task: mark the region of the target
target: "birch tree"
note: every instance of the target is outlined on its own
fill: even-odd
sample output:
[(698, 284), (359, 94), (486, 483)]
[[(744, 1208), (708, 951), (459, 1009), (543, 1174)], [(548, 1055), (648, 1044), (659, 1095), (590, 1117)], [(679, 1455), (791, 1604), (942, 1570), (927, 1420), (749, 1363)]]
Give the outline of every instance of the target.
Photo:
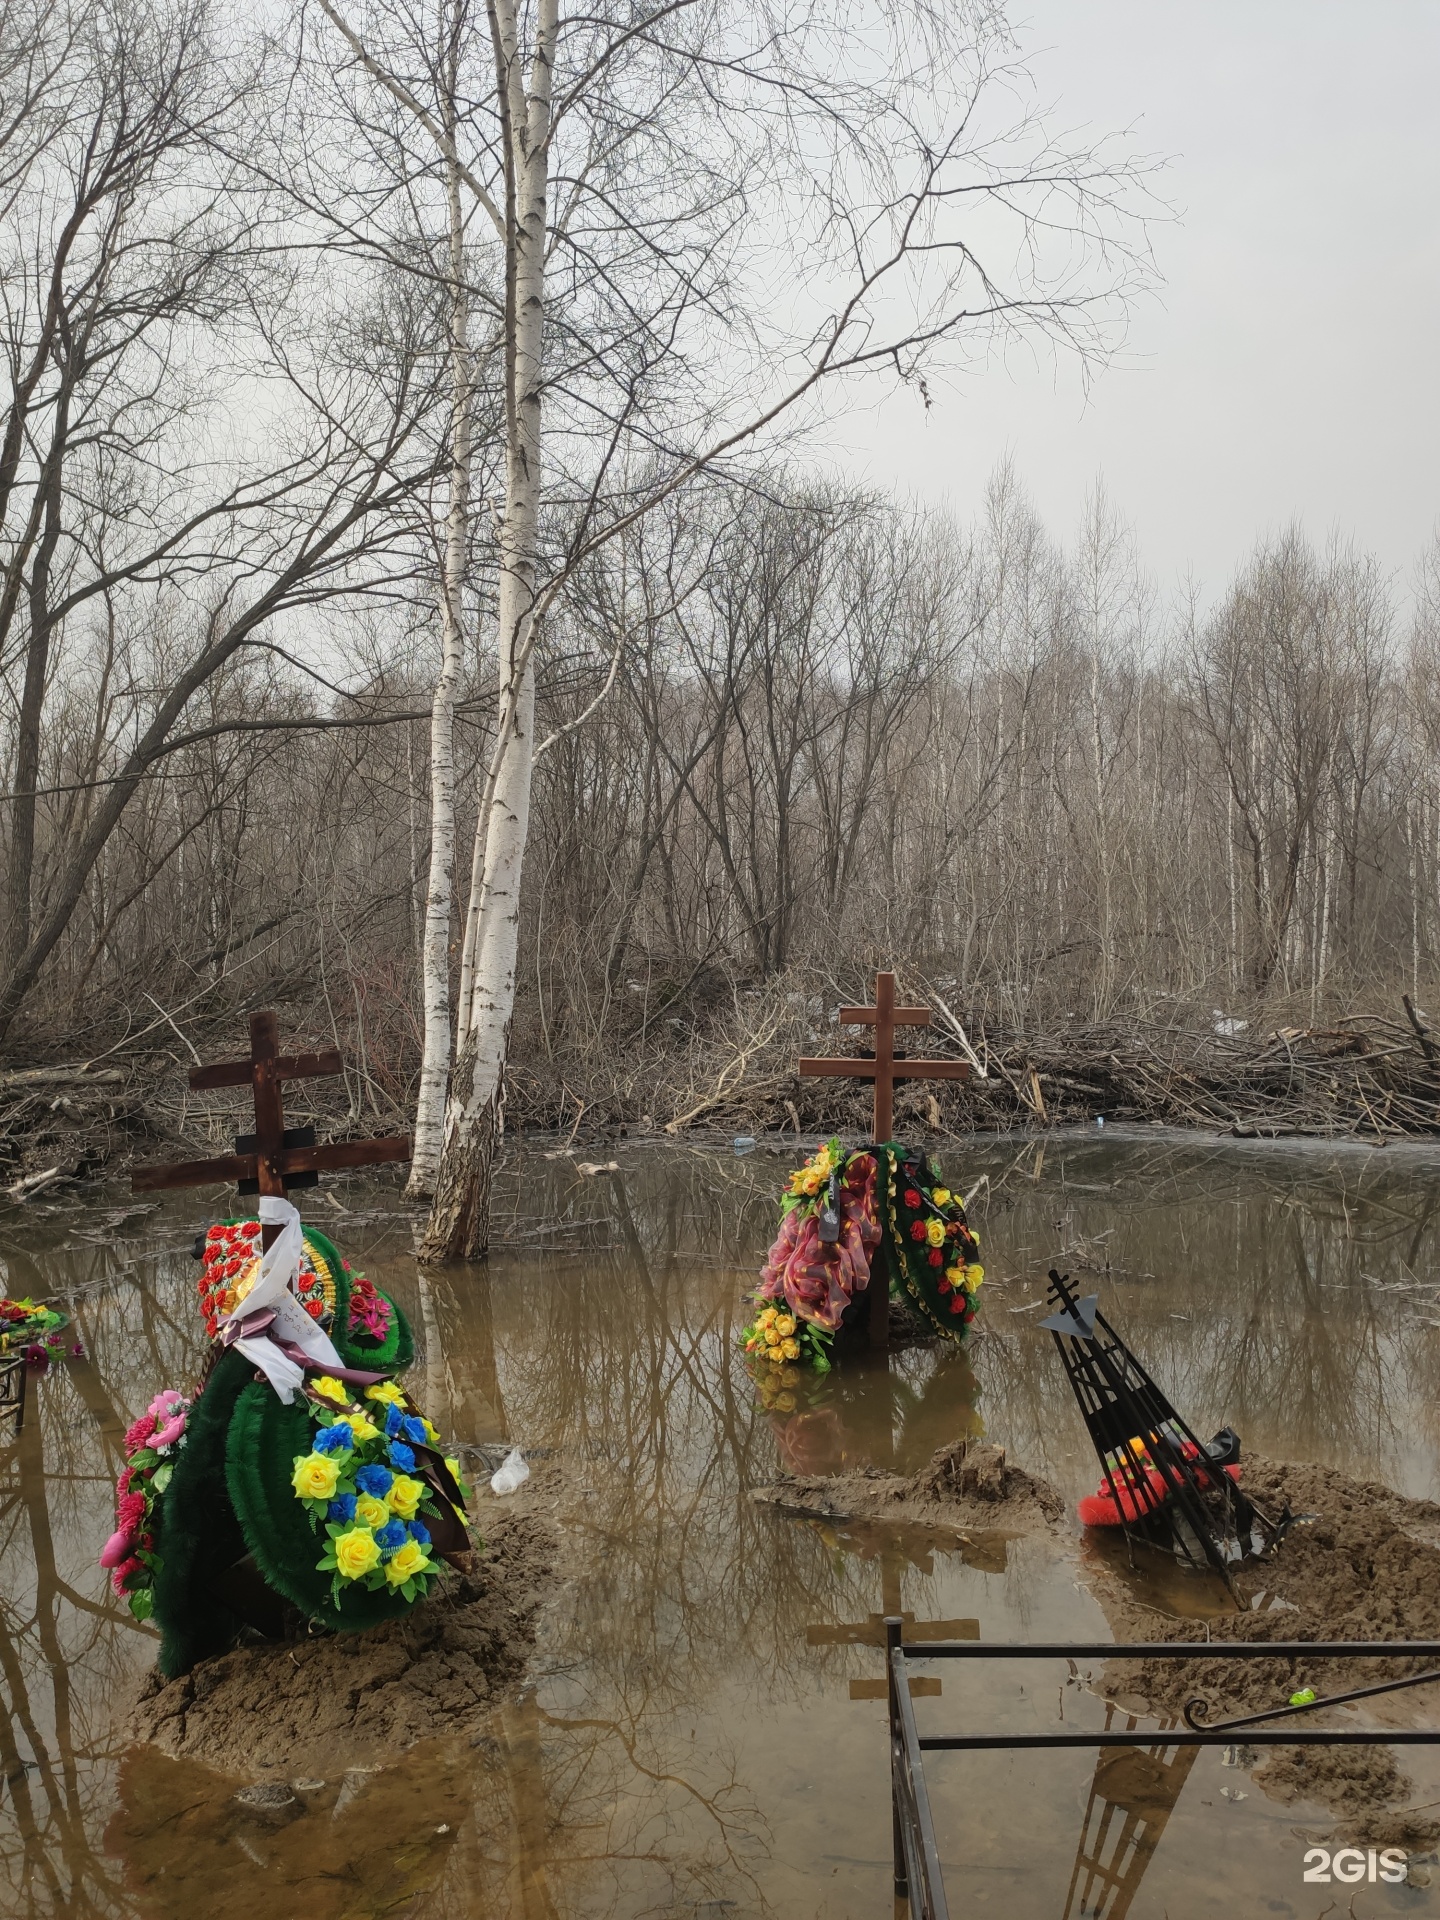
[[(1142, 170), (1122, 154), (1057, 145), (1015, 96), (1024, 79), (997, 9), (825, 1), (803, 11), (758, 0), (487, 0), (489, 64), (459, 176), (490, 223), (503, 263), (503, 475), (494, 546), (499, 721), (479, 807), (456, 1020), (457, 1045), (436, 1194), (420, 1257), (431, 1262), (484, 1252), (491, 1158), (500, 1128), (534, 758), (536, 649), (580, 564), (696, 475), (816, 421), (827, 389), (897, 378), (923, 394), (936, 366), (979, 365), (1008, 334), (1033, 330), (1095, 355), (1145, 271), (1144, 236), (1123, 223)], [(386, 4), (353, 19), (333, 0), (320, 0), (350, 54), (398, 101), (410, 92), (380, 56)], [(446, 129), (412, 97), (416, 143), (445, 151)]]

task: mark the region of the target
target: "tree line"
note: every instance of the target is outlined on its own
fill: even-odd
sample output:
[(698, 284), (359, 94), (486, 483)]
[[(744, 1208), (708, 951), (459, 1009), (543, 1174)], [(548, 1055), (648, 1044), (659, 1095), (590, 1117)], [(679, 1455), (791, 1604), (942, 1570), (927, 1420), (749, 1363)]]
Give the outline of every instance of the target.
[(628, 1075), (777, 991), (809, 1013), (876, 958), (895, 959), (1011, 1022), (1288, 996), (1313, 1017), (1380, 982), (1424, 993), (1436, 945), (1435, 641), (1440, 567), (1423, 562), (1411, 612), (1366, 557), (1288, 535), (1257, 550), (1213, 605), (1171, 605), (1155, 593), (1121, 519), (1098, 491), (1072, 538), (1042, 528), (1013, 473), (997, 474), (974, 527), (817, 477), (794, 450), (809, 426), (882, 378), (920, 393), (1020, 333), (1100, 362), (1152, 280), (1153, 170), (1125, 145), (1057, 142), (1036, 110), (1002, 10), (931, 4), (773, 8), (764, 0), (316, 1), (271, 33), (207, 0), (26, 0), (0, 21), (0, 345), (0, 1042), (12, 1056), (182, 1044), (238, 1006), (272, 997), (355, 1053), (352, 1107), (410, 1109), (432, 1258), (483, 1247), (490, 1161), (507, 1094), (528, 1071), (579, 1108), (614, 1062)]

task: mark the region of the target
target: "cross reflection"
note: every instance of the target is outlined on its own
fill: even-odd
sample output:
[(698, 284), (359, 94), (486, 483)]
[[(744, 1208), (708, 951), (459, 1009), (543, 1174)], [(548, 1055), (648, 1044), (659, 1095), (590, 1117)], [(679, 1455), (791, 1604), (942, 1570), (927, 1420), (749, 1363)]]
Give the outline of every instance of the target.
[[(919, 1620), (902, 1605), (902, 1573), (908, 1565), (924, 1576), (933, 1576), (936, 1547), (934, 1531), (919, 1526), (848, 1523), (834, 1529), (840, 1548), (862, 1559), (879, 1561), (881, 1576), (882, 1608), (853, 1623), (811, 1623), (805, 1629), (806, 1645), (885, 1647), (885, 1616), (898, 1615), (903, 1619), (905, 1640), (979, 1640), (979, 1619)], [(957, 1536), (952, 1551), (966, 1563), (1003, 1571), (1006, 1550), (1002, 1538)], [(851, 1700), (884, 1700), (888, 1685), (884, 1678), (850, 1680)], [(936, 1697), (942, 1693), (942, 1682), (935, 1676), (912, 1676), (909, 1683), (912, 1697)]]
[[(1124, 1920), (1200, 1750), (1194, 1746), (1172, 1746), (1159, 1742), (1150, 1748), (1101, 1750), (1098, 1754), (1064, 1911), (1064, 1920)], [(1105, 1729), (1122, 1716), (1127, 1731), (1138, 1725), (1133, 1715), (1118, 1716), (1114, 1705), (1107, 1705)]]

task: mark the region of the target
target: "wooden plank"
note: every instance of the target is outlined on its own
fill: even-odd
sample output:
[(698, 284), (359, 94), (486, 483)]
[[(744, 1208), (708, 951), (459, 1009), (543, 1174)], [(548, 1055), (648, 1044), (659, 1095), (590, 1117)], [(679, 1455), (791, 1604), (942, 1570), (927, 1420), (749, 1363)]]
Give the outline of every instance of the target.
[(801, 1057), (796, 1064), (800, 1076), (829, 1076), (834, 1075), (873, 1078), (877, 1069), (877, 1061), (873, 1058), (850, 1059), (844, 1058), (815, 1058)]
[[(271, 1070), (279, 1080), (337, 1076), (343, 1072), (343, 1058), (337, 1050), (329, 1050), (276, 1057)], [(201, 1091), (230, 1086), (249, 1086), (253, 1080), (254, 1062), (246, 1060), (232, 1063), (219, 1063), (193, 1070), (188, 1077), (191, 1090)]]
[(302, 1148), (283, 1149), (274, 1156), (275, 1165), (282, 1174), (314, 1170), (318, 1171), (362, 1167), (374, 1164), (409, 1161), (411, 1154), (411, 1139), (408, 1135)]
[(231, 1155), (169, 1165), (143, 1166), (132, 1170), (132, 1192), (141, 1193), (198, 1185), (231, 1182), (243, 1179), (252, 1180), (257, 1177), (257, 1155)]
[(193, 1070), (188, 1077), (188, 1084), (192, 1090), (200, 1091), (229, 1086), (249, 1086), (252, 1081), (253, 1070), (252, 1061), (248, 1060), (226, 1063), (218, 1063)]
[[(878, 1009), (874, 1007), (842, 1007), (838, 1011), (838, 1023), (845, 1025), (875, 1025), (878, 1017)], [(893, 1024), (924, 1026), (929, 1024), (931, 1017), (930, 1008), (898, 1007), (893, 1010), (891, 1017)]]

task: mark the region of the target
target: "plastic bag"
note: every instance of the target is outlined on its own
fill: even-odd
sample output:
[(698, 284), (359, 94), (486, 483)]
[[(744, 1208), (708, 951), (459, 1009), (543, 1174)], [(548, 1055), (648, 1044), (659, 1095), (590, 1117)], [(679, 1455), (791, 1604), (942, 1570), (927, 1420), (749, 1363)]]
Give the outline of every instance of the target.
[(530, 1476), (530, 1470), (519, 1447), (513, 1447), (506, 1456), (498, 1470), (491, 1476), (490, 1485), (492, 1492), (498, 1495), (507, 1495), (519, 1489)]

